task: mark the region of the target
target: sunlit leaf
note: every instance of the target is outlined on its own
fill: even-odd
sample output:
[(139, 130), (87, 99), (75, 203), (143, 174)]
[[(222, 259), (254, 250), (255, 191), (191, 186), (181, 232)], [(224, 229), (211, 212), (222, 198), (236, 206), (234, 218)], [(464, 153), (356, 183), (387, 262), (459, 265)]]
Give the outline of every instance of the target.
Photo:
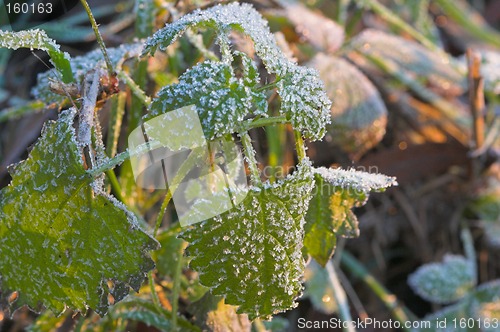
[(76, 112), (72, 109), (62, 113), (56, 123), (50, 122), (46, 125), (40, 138), (26, 160), (11, 169), (12, 183), (0, 191), (0, 269), (2, 296), (6, 296), (17, 290), (18, 296), (12, 307), (17, 308), (25, 304), (36, 310), (42, 305), (59, 315), (67, 307), (84, 312), (90, 307), (103, 316), (109, 307), (108, 293), (113, 296), (115, 303), (124, 298), (131, 288), (138, 290), (146, 274), (154, 265), (147, 252), (157, 246), (156, 241), (142, 231), (134, 215), (115, 199), (104, 192), (83, 167), (81, 154), (78, 148), (72, 123)]
[(358, 221), (351, 209), (364, 205), (371, 191), (379, 191), (397, 184), (394, 178), (379, 174), (372, 174), (353, 170), (329, 169), (323, 167), (315, 169), (314, 179), (315, 183), (314, 195), (310, 202), (306, 217), (304, 245), (306, 252), (324, 267), (333, 254), (336, 244), (337, 237), (354, 237), (359, 236)]
[(225, 303), (239, 306), (238, 313), (247, 313), (252, 320), (258, 317), (267, 318), (274, 314), (296, 306), (294, 299), (300, 295), (302, 290), (301, 280), (304, 267), (304, 262), (301, 251), (302, 245), (304, 216), (309, 201), (313, 183), (309, 163), (300, 166), (294, 174), (275, 184), (268, 184), (254, 188), (240, 205), (221, 215), (187, 229), (182, 236), (189, 242), (188, 253), (193, 257), (190, 266), (200, 273), (200, 282), (210, 288), (213, 294), (225, 297)]

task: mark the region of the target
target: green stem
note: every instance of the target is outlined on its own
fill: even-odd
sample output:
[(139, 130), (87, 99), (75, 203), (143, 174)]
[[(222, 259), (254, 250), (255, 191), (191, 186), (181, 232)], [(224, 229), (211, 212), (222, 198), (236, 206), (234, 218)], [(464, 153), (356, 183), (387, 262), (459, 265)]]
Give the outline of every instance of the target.
[(35, 101), (24, 104), (20, 106), (16, 106), (5, 109), (0, 112), (0, 123), (10, 120), (19, 118), (25, 115), (41, 111), (45, 108), (45, 104), (41, 101)]
[(295, 143), (297, 154), (297, 156), (299, 163), (306, 157), (305, 146), (301, 133), (297, 130), (294, 130)]
[(433, 51), (437, 51), (441, 53), (445, 53), (429, 39), (403, 20), (396, 14), (380, 3), (376, 0), (356, 0), (361, 6), (365, 6), (373, 11), (377, 14), (383, 19), (395, 27), (407, 33), (422, 44)]
[[(150, 143), (146, 143), (138, 146), (132, 151), (128, 150), (118, 154), (114, 157), (110, 159), (106, 162), (97, 167), (87, 171), (95, 177), (121, 164), (126, 160), (130, 158), (147, 152), (151, 149), (157, 148), (162, 146), (153, 145)], [(271, 125), (286, 123), (287, 121), (284, 116), (279, 116), (275, 117), (263, 118), (256, 120), (249, 120), (242, 124), (242, 132), (245, 132), (250, 129)]]
[(467, 259), (471, 265), (471, 269), (473, 273), (474, 279), (474, 284), (477, 284), (477, 278), (478, 280), (477, 273), (476, 254), (475, 250), (472, 235), (468, 227), (464, 224), (463, 226), (462, 224), (461, 237), (464, 249), (465, 255)]
[(154, 233), (155, 238), (161, 224), (168, 205), (179, 184), (181, 183), (187, 174), (191, 171), (197, 160), (200, 157), (200, 153), (197, 153), (194, 149), (188, 156), (186, 160), (182, 163), (177, 172), (170, 183), (169, 182), (169, 187), (166, 195), (156, 219)]
[(356, 330), (351, 322), (353, 321), (350, 312), (349, 306), (345, 292), (341, 285), (332, 262), (330, 259), (325, 267), (329, 277), (333, 292), (334, 298), (338, 306), (338, 311), (340, 319), (345, 322), (348, 322), (348, 326), (343, 328), (344, 331), (353, 332)]
[(275, 80), (275, 81), (258, 88), (255, 90), (258, 92), (266, 91), (274, 88), (278, 85), (276, 84), (281, 80), (277, 79), (279, 80)]
[(123, 199), (121, 187), (117, 179), (115, 172), (111, 169), (106, 171), (107, 176), (113, 192), (115, 196), (119, 201), (124, 202), (124, 197)]
[(153, 302), (155, 308), (160, 315), (164, 316), (164, 312), (159, 300), (157, 292), (156, 292), (154, 279), (152, 273), (152, 271), (151, 270), (148, 274), (148, 281)]
[(336, 16), (337, 23), (341, 25), (341, 26), (345, 26), (346, 20), (347, 20), (348, 8), (351, 2), (351, 0), (339, 0), (341, 1), (338, 1), (337, 18)]
[[(416, 320), (416, 316), (404, 306), (397, 301), (397, 297), (391, 293), (370, 274), (361, 263), (356, 260), (352, 255), (345, 251), (342, 253), (341, 262), (342, 266), (350, 272), (353, 276), (361, 279), (375, 294), (384, 304), (390, 311), (393, 317), (400, 322), (403, 327), (407, 321)], [(402, 328), (406, 331), (411, 331), (408, 329)]]
[(468, 133), (470, 126), (470, 119), (465, 118), (457, 112), (457, 107), (433, 92), (423, 86), (418, 82), (402, 71), (398, 70), (396, 66), (392, 63), (384, 60), (379, 57), (371, 55), (360, 54), (367, 59), (380, 69), (391, 76), (414, 92), (419, 97), (433, 106), (443, 115), (461, 128), (464, 132)]
[(108, 71), (110, 76), (114, 76), (114, 69), (111, 61), (107, 52), (107, 50), (101, 35), (98, 28), (98, 25), (89, 6), (87, 1), (85, 0), (80, 0), (88, 16), (98, 43), (100, 47), (104, 57)]
[(244, 149), (246, 158), (250, 172), (250, 176), (252, 184), (256, 185), (261, 184), (260, 173), (257, 166), (257, 161), (255, 157), (255, 151), (253, 148), (249, 134), (246, 131), (240, 134), (241, 141)]
[(145, 93), (134, 81), (130, 76), (123, 71), (119, 70), (117, 74), (120, 79), (124, 80), (127, 85), (131, 90), (134, 95), (135, 96), (141, 101), (143, 105), (147, 107), (151, 102), (151, 98), (145, 94)]
[(500, 34), (484, 22), (478, 22), (478, 19), (482, 19), (479, 14), (475, 12), (473, 8), (465, 2), (460, 1), (440, 0), (436, 0), (436, 2), (446, 14), (462, 27), (475, 37), (496, 47), (500, 47)]
[(178, 306), (179, 296), (181, 285), (182, 263), (182, 258), (184, 249), (183, 249), (182, 245), (177, 253), (177, 260), (176, 264), (173, 278), (172, 301), (172, 331), (177, 331), (178, 317)]

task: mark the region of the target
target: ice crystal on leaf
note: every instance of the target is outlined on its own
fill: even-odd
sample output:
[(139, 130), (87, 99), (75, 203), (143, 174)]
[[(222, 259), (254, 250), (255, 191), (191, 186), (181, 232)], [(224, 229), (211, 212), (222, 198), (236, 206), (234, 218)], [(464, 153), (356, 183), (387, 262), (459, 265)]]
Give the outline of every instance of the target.
[[(208, 28), (215, 29), (218, 35), (225, 36), (232, 29), (248, 35), (254, 43), (256, 53), (261, 59), (269, 73), (276, 75), (278, 93), (282, 101), (280, 113), (288, 118), (295, 129), (303, 131), (306, 138), (313, 140), (321, 139), (324, 134), (324, 127), (330, 120), (330, 109), (331, 103), (325, 93), (318, 74), (315, 70), (301, 67), (289, 60), (278, 46), (270, 31), (267, 23), (253, 7), (247, 4), (232, 3), (224, 6), (220, 5), (204, 10), (197, 10), (164, 27), (147, 40), (143, 53), (154, 53), (158, 48), (164, 49), (174, 42), (177, 38), (189, 28)], [(228, 37), (220, 39), (229, 43)], [(228, 49), (223, 44), (221, 49)]]
[[(6, 296), (13, 291), (19, 291), (18, 298), (12, 305), (15, 309), (25, 304), (36, 310), (42, 305), (59, 315), (67, 307), (84, 312), (90, 307), (100, 314), (105, 314), (108, 308), (108, 294), (112, 294), (116, 303), (129, 293), (129, 287), (138, 290), (147, 272), (155, 265), (146, 252), (155, 248), (157, 243), (140, 229), (134, 216), (112, 197), (103, 193), (83, 167), (72, 124), (76, 112), (72, 109), (62, 112), (58, 121), (46, 124), (41, 137), (30, 153), (28, 159), (15, 166), (11, 171), (12, 183), (0, 192), (0, 271), (2, 295)], [(114, 285), (109, 289), (108, 281)]]
[(436, 303), (443, 304), (452, 302), (460, 299), (474, 288), (475, 284), (475, 271), (473, 266), (464, 256), (446, 255), (441, 263), (432, 263), (424, 265), (411, 275), (408, 280), (409, 284), (416, 293), (426, 300)]
[(67, 83), (73, 80), (73, 78), (70, 66), (70, 59), (67, 53), (60, 51), (60, 47), (56, 44), (54, 40), (50, 39), (43, 30), (36, 29), (34, 30), (28, 30), (16, 32), (6, 31), (0, 30), (0, 47), (8, 48), (16, 50), (16, 49), (21, 48), (37, 49), (45, 51), (49, 54), (51, 61), (61, 74), (63, 81)]
[(337, 237), (354, 237), (359, 236), (358, 221), (351, 209), (364, 205), (371, 191), (379, 191), (397, 184), (394, 178), (379, 174), (372, 174), (353, 170), (331, 169), (322, 167), (314, 169), (315, 191), (310, 203), (306, 218), (304, 245), (306, 252), (324, 267), (331, 257), (335, 249)]
[(258, 317), (267, 318), (274, 314), (296, 306), (294, 299), (300, 295), (302, 290), (301, 280), (304, 267), (304, 262), (301, 251), (302, 246), (304, 217), (313, 187), (311, 168), (305, 160), (294, 174), (275, 184), (267, 184), (257, 190), (252, 190), (241, 204), (221, 215), (186, 229), (181, 236), (189, 242), (188, 253), (192, 256), (191, 267), (200, 273), (200, 282), (211, 288), (214, 295), (224, 296), (227, 304), (239, 305), (238, 313), (247, 313), (252, 320)]
[(224, 135), (236, 132), (238, 127), (245, 118), (251, 114), (261, 114), (259, 110), (252, 112), (252, 103), (255, 99), (264, 98), (256, 92), (252, 91), (248, 83), (235, 77), (231, 66), (221, 62), (205, 61), (186, 71), (179, 79), (179, 83), (163, 87), (151, 104), (150, 110), (146, 116), (147, 120), (176, 109), (190, 105), (195, 105), (205, 136), (209, 141)]

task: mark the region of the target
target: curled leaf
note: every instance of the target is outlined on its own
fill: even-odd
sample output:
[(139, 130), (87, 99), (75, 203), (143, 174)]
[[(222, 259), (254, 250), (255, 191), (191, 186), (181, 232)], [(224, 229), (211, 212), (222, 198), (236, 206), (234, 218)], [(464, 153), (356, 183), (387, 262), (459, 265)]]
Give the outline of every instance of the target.
[(311, 60), (310, 65), (319, 71), (320, 77), (325, 84), (328, 97), (335, 101), (332, 105), (331, 111), (332, 123), (327, 126), (327, 133), (326, 140), (348, 152), (356, 159), (378, 143), (384, 137), (387, 121), (387, 109), (378, 91), (365, 75), (349, 62), (343, 59), (319, 53)]

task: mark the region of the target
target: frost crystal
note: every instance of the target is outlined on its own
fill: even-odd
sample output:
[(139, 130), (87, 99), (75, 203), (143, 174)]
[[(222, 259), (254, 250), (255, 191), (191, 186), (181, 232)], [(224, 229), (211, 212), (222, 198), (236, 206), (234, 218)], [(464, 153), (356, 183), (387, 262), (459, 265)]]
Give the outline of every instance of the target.
[(358, 221), (355, 215), (350, 209), (361, 206), (367, 201), (370, 190), (382, 190), (397, 183), (394, 178), (379, 174), (371, 174), (352, 170), (328, 169), (323, 167), (314, 169), (315, 188), (306, 217), (304, 245), (307, 252), (319, 263), (324, 266), (332, 256), (336, 245), (337, 237), (355, 237), (359, 235)]
[(212, 288), (212, 294), (225, 296), (227, 304), (239, 305), (239, 312), (248, 314), (251, 320), (258, 317), (266, 318), (273, 314), (295, 307), (294, 299), (299, 296), (302, 290), (301, 280), (304, 267), (304, 262), (301, 251), (304, 219), (313, 186), (310, 165), (302, 164), (296, 172), (279, 183), (265, 185), (261, 190), (252, 190), (241, 204), (226, 213), (185, 230), (181, 236), (189, 242), (188, 252), (193, 256), (191, 267), (199, 272), (201, 283)]
[(391, 186), (396, 186), (397, 184), (396, 178), (377, 173), (370, 173), (358, 171), (351, 169), (346, 170), (338, 168), (337, 169), (321, 167), (320, 168), (316, 168), (314, 172), (324, 178), (325, 181), (334, 186), (346, 189), (347, 188), (351, 188), (357, 191), (368, 193), (371, 191), (379, 191)]
[(264, 97), (252, 91), (247, 82), (234, 76), (231, 66), (220, 62), (205, 61), (185, 72), (179, 79), (179, 83), (163, 87), (151, 104), (149, 113), (144, 117), (147, 120), (182, 107), (194, 104), (198, 113), (205, 136), (209, 140), (228, 134), (236, 132), (241, 122), (251, 114), (256, 115), (261, 113), (260, 109), (252, 113), (252, 104), (255, 99)]
[(184, 32), (191, 27), (206, 27), (215, 29), (219, 35), (226, 36), (227, 32), (232, 29), (245, 33), (253, 40), (256, 52), (270, 73), (275, 74), (278, 82), (277, 86), (278, 92), (282, 100), (281, 114), (286, 116), (291, 122), (295, 129), (303, 131), (306, 138), (317, 140), (323, 138), (325, 125), (330, 121), (330, 109), (331, 103), (325, 93), (317, 72), (311, 69), (306, 69), (289, 60), (278, 46), (273, 36), (270, 32), (267, 23), (253, 7), (247, 4), (232, 3), (224, 6), (219, 5), (205, 10), (198, 10), (181, 18), (160, 30), (147, 40), (143, 53), (154, 53), (158, 48), (164, 49), (172, 43)]

